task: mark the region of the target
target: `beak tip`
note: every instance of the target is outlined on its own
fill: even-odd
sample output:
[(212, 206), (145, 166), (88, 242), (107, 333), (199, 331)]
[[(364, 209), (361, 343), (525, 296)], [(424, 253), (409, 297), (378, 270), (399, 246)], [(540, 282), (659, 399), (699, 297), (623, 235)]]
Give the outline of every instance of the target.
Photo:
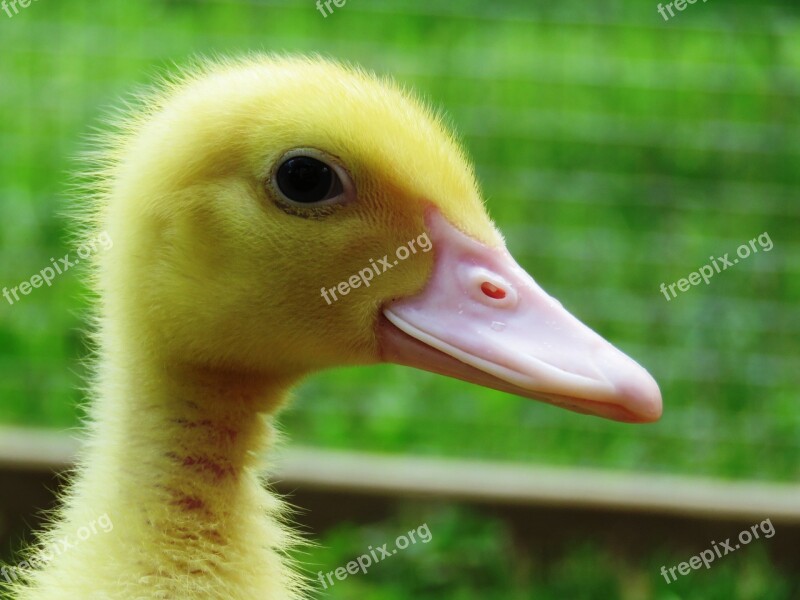
[(662, 417), (663, 409), (662, 396), (658, 384), (648, 372), (643, 370), (642, 376), (634, 380), (630, 380), (618, 390), (620, 396), (623, 400), (622, 404), (636, 416), (638, 423), (652, 423), (657, 421)]

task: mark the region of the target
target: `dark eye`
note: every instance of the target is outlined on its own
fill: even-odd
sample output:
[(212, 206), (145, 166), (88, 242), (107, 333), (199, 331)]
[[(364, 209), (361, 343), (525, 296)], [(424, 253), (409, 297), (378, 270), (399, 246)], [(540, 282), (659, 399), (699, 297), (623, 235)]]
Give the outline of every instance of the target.
[(305, 155), (295, 155), (284, 160), (275, 173), (275, 184), (282, 195), (291, 202), (302, 204), (313, 204), (332, 200), (342, 195), (344, 191), (343, 184), (337, 172), (333, 167), (314, 157)]

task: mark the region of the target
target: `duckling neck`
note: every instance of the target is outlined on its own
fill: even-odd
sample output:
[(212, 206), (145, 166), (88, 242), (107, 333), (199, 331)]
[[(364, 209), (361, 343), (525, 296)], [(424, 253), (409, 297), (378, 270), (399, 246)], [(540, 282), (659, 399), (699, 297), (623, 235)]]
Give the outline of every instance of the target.
[[(92, 564), (91, 586), (108, 598), (152, 597), (157, 598), (296, 598), (295, 581), (281, 554), (293, 540), (280, 524), (280, 502), (260, 485), (261, 460), (272, 436), (269, 414), (282, 402), (288, 382), (250, 373), (207, 369), (183, 365), (156, 366), (155, 360), (124, 358), (100, 368), (98, 398), (94, 405), (93, 434), (66, 506), (64, 520), (57, 535), (66, 535), (105, 514), (113, 524), (113, 531), (89, 539), (51, 566), (63, 576), (51, 578), (64, 591), (64, 581), (75, 581), (75, 574)], [(41, 595), (48, 598), (79, 598), (86, 588), (76, 588), (73, 595)]]
[(252, 500), (245, 492), (249, 484), (256, 483), (261, 461), (271, 439), (271, 410), (282, 401), (286, 386), (262, 375), (232, 371), (214, 370), (183, 365), (173, 365), (160, 369), (147, 365), (127, 369), (126, 374), (132, 389), (121, 398), (101, 399), (98, 432), (105, 437), (105, 452), (116, 443), (118, 447), (113, 457), (117, 467), (130, 475), (120, 482), (121, 487), (126, 486), (149, 502), (164, 503), (164, 515), (181, 519), (190, 513), (192, 522), (217, 524), (230, 510), (232, 504)]

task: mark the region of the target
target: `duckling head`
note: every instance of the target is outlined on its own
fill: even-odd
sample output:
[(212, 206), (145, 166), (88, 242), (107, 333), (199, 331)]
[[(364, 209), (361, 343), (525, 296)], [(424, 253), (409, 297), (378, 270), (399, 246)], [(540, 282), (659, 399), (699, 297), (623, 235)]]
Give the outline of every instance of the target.
[(115, 243), (99, 264), (98, 279), (106, 320), (120, 323), (124, 334), (161, 361), (294, 378), (330, 366), (388, 361), (429, 370), (584, 412), (629, 422), (655, 421), (661, 414), (661, 399), (657, 384), (644, 369), (567, 312), (515, 263), (484, 207), (472, 167), (440, 119), (409, 93), (362, 71), (325, 60), (260, 56), (243, 61), (210, 63), (163, 87), (136, 117), (129, 118), (113, 146), (106, 174), (109, 188), (98, 221)]

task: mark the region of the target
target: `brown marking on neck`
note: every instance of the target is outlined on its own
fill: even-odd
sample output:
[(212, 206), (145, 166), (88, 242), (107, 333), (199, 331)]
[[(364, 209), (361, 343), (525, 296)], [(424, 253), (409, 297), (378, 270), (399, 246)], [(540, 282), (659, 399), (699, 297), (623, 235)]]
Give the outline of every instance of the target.
[(202, 455), (194, 456), (189, 455), (181, 456), (174, 452), (168, 452), (166, 456), (180, 465), (191, 469), (200, 474), (211, 474), (214, 480), (218, 482), (235, 475), (236, 471), (234, 467), (229, 461), (222, 459), (212, 459), (211, 457)]
[(221, 442), (234, 443), (239, 435), (239, 431), (232, 427), (207, 419), (192, 420), (185, 418), (177, 418), (172, 421), (187, 430), (193, 430), (200, 429), (205, 430), (209, 433), (210, 441), (215, 442)]
[(208, 512), (206, 505), (204, 500), (196, 496), (180, 495), (172, 500), (171, 504), (179, 507), (188, 512), (191, 511), (199, 511)]

